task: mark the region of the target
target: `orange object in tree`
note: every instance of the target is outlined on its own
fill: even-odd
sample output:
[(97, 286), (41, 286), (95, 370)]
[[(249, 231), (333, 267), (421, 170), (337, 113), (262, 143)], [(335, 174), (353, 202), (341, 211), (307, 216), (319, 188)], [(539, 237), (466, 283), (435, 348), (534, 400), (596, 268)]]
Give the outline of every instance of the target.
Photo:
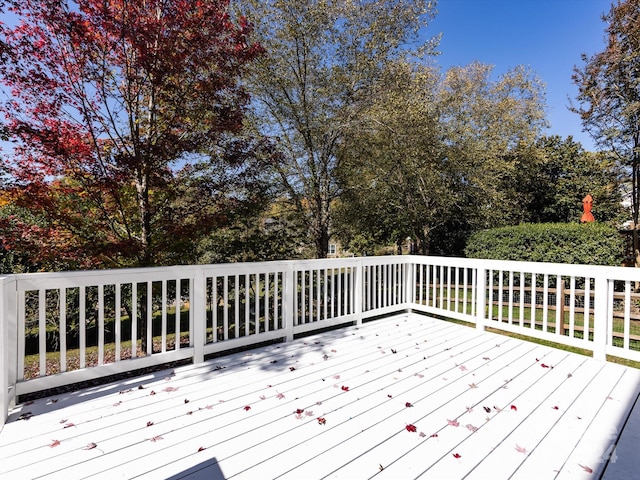
[(589, 194), (583, 198), (583, 214), (580, 221), (581, 223), (596, 222), (591, 212), (592, 207), (593, 203), (593, 197)]

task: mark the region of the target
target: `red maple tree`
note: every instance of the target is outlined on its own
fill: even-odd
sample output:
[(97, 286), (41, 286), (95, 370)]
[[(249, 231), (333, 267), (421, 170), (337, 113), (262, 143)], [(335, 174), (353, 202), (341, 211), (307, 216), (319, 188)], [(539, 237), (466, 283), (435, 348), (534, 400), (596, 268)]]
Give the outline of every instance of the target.
[(13, 206), (29, 213), (1, 219), (5, 247), (29, 252), (37, 262), (60, 260), (66, 268), (77, 268), (130, 265), (143, 266), (176, 261), (175, 250), (192, 246), (192, 241), (225, 216), (212, 192), (211, 168), (250, 171), (246, 164), (255, 158), (256, 142), (241, 138), (244, 108), (249, 100), (241, 81), (244, 67), (261, 53), (261, 47), (248, 41), (252, 26), (243, 18), (232, 20), (227, 0), (6, 0), (5, 18), (15, 19), (0, 26), (0, 80), (9, 99), (0, 105), (7, 134), (14, 145), (4, 159), (11, 183), (6, 192)]

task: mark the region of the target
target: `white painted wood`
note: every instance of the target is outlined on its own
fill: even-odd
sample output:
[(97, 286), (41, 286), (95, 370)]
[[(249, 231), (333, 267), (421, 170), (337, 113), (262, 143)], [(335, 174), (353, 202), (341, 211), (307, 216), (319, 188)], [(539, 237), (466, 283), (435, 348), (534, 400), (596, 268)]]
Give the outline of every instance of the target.
[[(39, 400), (14, 408), (0, 436), (0, 478), (79, 478), (194, 478), (199, 469), (226, 479), (329, 478), (482, 478), (582, 478), (578, 464), (594, 468), (594, 452), (590, 448), (600, 442), (606, 426), (615, 424), (621, 434), (618, 450), (634, 447), (634, 438), (624, 436), (638, 421), (637, 410), (622, 429), (639, 393), (640, 371), (419, 315), (401, 315), (222, 357), (206, 362)], [(609, 464), (610, 478), (625, 478), (622, 460)], [(17, 419), (29, 410), (33, 414), (28, 421)], [(408, 432), (405, 426), (416, 425), (416, 432)], [(516, 445), (526, 449), (526, 453), (516, 451)], [(458, 421), (457, 428), (446, 421)], [(86, 449), (93, 441), (97, 448)]]

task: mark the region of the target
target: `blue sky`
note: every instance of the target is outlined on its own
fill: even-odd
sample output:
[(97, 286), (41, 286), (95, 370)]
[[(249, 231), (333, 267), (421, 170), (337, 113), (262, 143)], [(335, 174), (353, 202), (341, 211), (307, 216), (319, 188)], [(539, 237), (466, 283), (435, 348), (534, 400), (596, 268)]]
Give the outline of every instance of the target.
[(581, 53), (593, 54), (603, 50), (606, 24), (601, 18), (604, 13), (608, 13), (612, 0), (438, 0), (438, 14), (426, 31), (430, 36), (442, 32), (442, 39), (438, 50), (442, 53), (435, 60), (444, 71), (452, 66), (467, 65), (474, 61), (494, 65), (494, 74), (499, 75), (518, 65), (525, 65), (533, 69), (546, 85), (546, 98), (548, 118), (551, 126), (546, 133), (566, 137), (570, 135), (588, 150), (593, 150), (593, 143), (590, 137), (584, 132), (578, 115), (568, 111), (569, 97), (574, 101), (578, 91), (571, 79), (574, 65), (582, 66)]

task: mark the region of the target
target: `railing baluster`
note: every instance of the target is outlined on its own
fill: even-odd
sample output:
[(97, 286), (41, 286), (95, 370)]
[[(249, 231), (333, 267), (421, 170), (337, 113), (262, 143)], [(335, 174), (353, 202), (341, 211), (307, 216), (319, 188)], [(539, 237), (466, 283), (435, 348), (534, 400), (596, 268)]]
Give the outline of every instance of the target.
[(39, 376), (46, 376), (46, 324), (46, 290), (42, 287), (38, 292), (38, 329), (39, 351)]
[(104, 333), (104, 311), (105, 307), (104, 296), (104, 285), (100, 284), (98, 287), (98, 349), (98, 365), (102, 365), (104, 362), (104, 344), (105, 340)]
[(66, 294), (66, 287), (59, 288), (59, 311), (60, 317), (59, 322), (60, 354), (59, 364), (60, 372), (63, 373), (67, 371), (67, 325)]
[(79, 368), (82, 369), (86, 367), (86, 289), (83, 285), (79, 290), (79, 339), (80, 355)]
[(161, 352), (165, 353), (167, 349), (167, 281), (164, 279), (161, 283)]

